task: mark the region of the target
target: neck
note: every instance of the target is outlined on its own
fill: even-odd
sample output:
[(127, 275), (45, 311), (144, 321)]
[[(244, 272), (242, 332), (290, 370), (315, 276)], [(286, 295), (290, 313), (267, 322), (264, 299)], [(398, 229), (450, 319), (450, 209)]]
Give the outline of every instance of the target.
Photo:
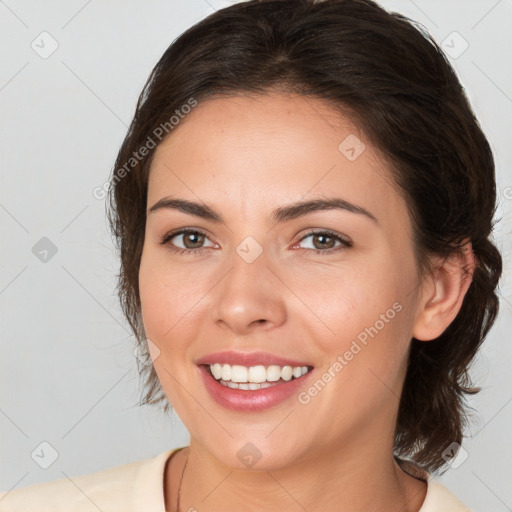
[(242, 470), (229, 468), (211, 456), (202, 445), (191, 440), (187, 456), (181, 467), (186, 467), (181, 486), (180, 511), (195, 510), (233, 512), (241, 510), (256, 511), (269, 509), (270, 503), (273, 509), (303, 512), (307, 510), (311, 512), (336, 509), (345, 512), (365, 510), (418, 512), (425, 498), (426, 484), (404, 473), (393, 460), (392, 449), (385, 451), (372, 443), (362, 444), (352, 443), (348, 446), (339, 446), (335, 451), (331, 446), (324, 450), (318, 449), (303, 456), (294, 463), (284, 468), (268, 470)]

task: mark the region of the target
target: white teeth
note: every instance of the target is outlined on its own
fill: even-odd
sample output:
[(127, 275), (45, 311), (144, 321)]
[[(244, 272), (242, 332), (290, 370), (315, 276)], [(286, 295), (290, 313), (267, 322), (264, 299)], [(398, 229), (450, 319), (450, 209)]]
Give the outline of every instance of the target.
[(267, 368), (267, 381), (271, 382), (275, 382), (279, 380), (281, 377), (281, 367), (276, 365), (272, 365)]
[(219, 364), (217, 363), (213, 365), (210, 365), (210, 369), (215, 379), (218, 380), (222, 378), (223, 371), (222, 368), (223, 367)]
[[(294, 378), (298, 378), (305, 374), (309, 371), (307, 366), (298, 367), (271, 365), (267, 367), (260, 365), (248, 367), (237, 365), (222, 364), (217, 363), (209, 365), (211, 373), (216, 380), (220, 380), (231, 388), (237, 388), (251, 390), (259, 389), (262, 387), (268, 387), (270, 382), (276, 382), (280, 380), (288, 381)], [(260, 386), (266, 382), (267, 386)]]
[(249, 368), (248, 377), (248, 381), (252, 383), (261, 383), (266, 381), (267, 379), (266, 370), (264, 366), (260, 365), (258, 366), (254, 366)]
[(233, 365), (235, 366), (231, 366), (231, 381), (234, 382), (247, 382), (248, 380), (248, 370), (245, 366)]
[(229, 381), (225, 381), (221, 379), (219, 382), (222, 385), (230, 388), (248, 390), (256, 390), (265, 388), (276, 385), (268, 382), (258, 383), (236, 383)]
[(227, 364), (224, 364), (222, 367), (222, 380), (228, 381), (231, 380), (231, 366)]
[(293, 377), (297, 378), (301, 376), (302, 376), (302, 368), (300, 367), (294, 367), (293, 370)]
[(293, 372), (293, 368), (290, 366), (284, 366), (281, 371), (281, 377), (283, 380), (288, 381), (292, 379)]

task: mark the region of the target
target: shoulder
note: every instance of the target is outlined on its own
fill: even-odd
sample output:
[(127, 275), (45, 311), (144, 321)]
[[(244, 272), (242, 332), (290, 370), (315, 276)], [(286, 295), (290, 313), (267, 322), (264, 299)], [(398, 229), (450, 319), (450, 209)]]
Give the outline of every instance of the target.
[(428, 482), (427, 493), (423, 504), (418, 512), (471, 512), (469, 508), (464, 505), (458, 498), (439, 482), (435, 480), (430, 475)]
[(424, 469), (412, 460), (402, 459), (395, 456), (395, 459), (401, 468), (403, 470), (411, 476), (427, 483), (427, 490), (424, 501), (418, 512), (472, 512), (469, 508), (464, 505), (461, 501), (439, 482), (433, 478), (432, 474)]
[(85, 512), (102, 510), (104, 512), (127, 512), (138, 510), (144, 510), (148, 512), (164, 512), (163, 479), (166, 461), (176, 449), (163, 452), (154, 457), (110, 468), (86, 475), (68, 477), (0, 493), (0, 512), (62, 512), (66, 511)]

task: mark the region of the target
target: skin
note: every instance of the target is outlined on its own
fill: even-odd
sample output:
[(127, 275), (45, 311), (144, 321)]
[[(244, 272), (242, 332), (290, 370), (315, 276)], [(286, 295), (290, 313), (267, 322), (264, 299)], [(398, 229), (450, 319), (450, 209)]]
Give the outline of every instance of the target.
[[(147, 336), (161, 352), (153, 352), (155, 369), (166, 395), (191, 435), (190, 445), (169, 460), (164, 484), (167, 510), (176, 510), (177, 492), (184, 465), (188, 461), (181, 488), (181, 511), (194, 507), (199, 511), (282, 510), (292, 511), (359, 510), (417, 512), (425, 499), (426, 484), (404, 473), (393, 460), (394, 429), (412, 336), (425, 341), (438, 337), (456, 316), (470, 282), (461, 271), (463, 265), (474, 267), (471, 250), (445, 261), (432, 259), (435, 271), (428, 279), (419, 277), (412, 244), (412, 227), (407, 204), (395, 186), (385, 160), (357, 128), (320, 99), (275, 94), (211, 99), (200, 103), (156, 150), (148, 185), (148, 210), (160, 199), (170, 196), (208, 204), (225, 219), (220, 224), (167, 207), (148, 213), (139, 280), (143, 319)], [(234, 412), (216, 404), (203, 386), (195, 360), (217, 350), (264, 351), (309, 362), (320, 378), (366, 327), (373, 326), (396, 302), (402, 308), (307, 405), (299, 402), (297, 395), (263, 412)], [(340, 197), (371, 212), (377, 220), (345, 210), (321, 210), (273, 225), (271, 211), (296, 201)], [(351, 133), (364, 143), (366, 149), (352, 162), (337, 147)], [(255, 239), (264, 252), (249, 264), (235, 250), (248, 235)], [(253, 469), (246, 468), (236, 454), (249, 441), (263, 454)], [(200, 228), (207, 237), (176, 236), (162, 246), (164, 235), (181, 228)], [(307, 235), (310, 231), (328, 229), (351, 241), (352, 247), (340, 246), (340, 241)], [(195, 254), (179, 254), (171, 248), (190, 248)], [(329, 254), (317, 254), (314, 249), (339, 248)]]

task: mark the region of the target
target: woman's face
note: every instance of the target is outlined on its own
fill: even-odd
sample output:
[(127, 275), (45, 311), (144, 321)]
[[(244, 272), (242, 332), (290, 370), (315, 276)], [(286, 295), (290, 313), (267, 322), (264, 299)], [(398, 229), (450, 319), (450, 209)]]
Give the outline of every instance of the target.
[[(282, 468), (320, 453), (331, 454), (338, 450), (357, 456), (392, 449), (396, 416), (419, 299), (419, 280), (413, 252), (411, 223), (406, 204), (394, 186), (383, 158), (379, 157), (363, 133), (320, 99), (277, 95), (213, 99), (200, 103), (157, 149), (149, 177), (147, 224), (139, 278), (143, 318), (157, 374), (167, 397), (189, 431), (192, 443), (198, 443), (218, 460), (231, 467), (248, 468), (247, 454), (259, 459), (257, 469)], [(258, 390), (233, 389), (216, 382), (201, 361), (245, 367), (270, 366), (273, 361), (314, 367), (308, 374)], [(234, 368), (233, 379), (261, 375), (260, 371)], [(317, 200), (339, 202), (337, 207), (295, 206)], [(197, 204), (194, 208), (176, 208), (171, 199)], [(289, 370), (277, 368), (277, 378), (289, 377)], [(223, 351), (232, 351), (233, 360), (214, 353)], [(251, 360), (241, 356), (263, 352)], [(262, 376), (270, 380), (275, 368)], [(187, 228), (201, 233), (178, 233)]]

